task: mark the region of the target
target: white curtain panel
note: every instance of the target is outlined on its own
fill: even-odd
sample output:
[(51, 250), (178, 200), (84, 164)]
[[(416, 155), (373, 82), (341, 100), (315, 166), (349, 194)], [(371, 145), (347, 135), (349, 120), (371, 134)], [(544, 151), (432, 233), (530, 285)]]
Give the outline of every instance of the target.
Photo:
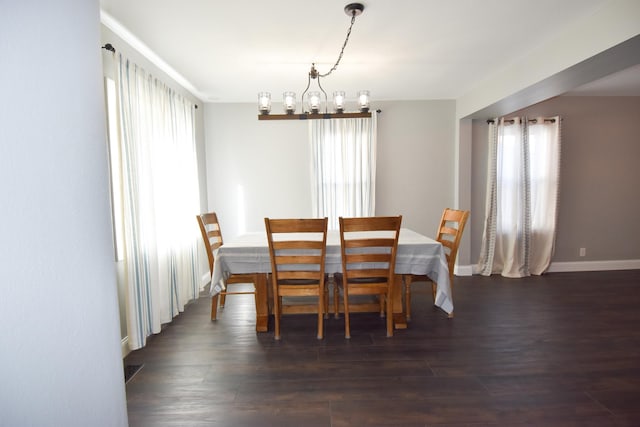
[(373, 216), (375, 212), (375, 191), (377, 124), (375, 114), (370, 118), (311, 120), (310, 126), (312, 185), (313, 212), (315, 217), (328, 217), (328, 229), (339, 229), (338, 217), (356, 217)]
[(553, 254), (556, 230), (561, 140), (561, 117), (531, 119), (524, 118), (496, 119), (489, 126), (489, 149), (486, 212), (483, 239), (479, 261), (475, 272), (484, 275), (498, 273), (506, 277), (522, 277), (541, 274), (548, 268)]
[(197, 245), (200, 237), (195, 216), (199, 211), (199, 200), (194, 127), (194, 104), (186, 99), (127, 59), (120, 55), (118, 80), (120, 104), (122, 185), (126, 276), (128, 293), (127, 314), (129, 346), (134, 349), (144, 346), (149, 335), (160, 332), (162, 323), (166, 323), (183, 310), (186, 302), (199, 296), (199, 265)]

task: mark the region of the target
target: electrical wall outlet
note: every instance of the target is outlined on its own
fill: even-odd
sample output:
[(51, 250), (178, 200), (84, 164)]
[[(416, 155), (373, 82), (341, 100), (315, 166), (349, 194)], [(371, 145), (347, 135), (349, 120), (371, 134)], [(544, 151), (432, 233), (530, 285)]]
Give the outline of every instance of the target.
[(579, 256), (582, 257), (586, 256), (586, 248), (580, 248), (579, 251)]

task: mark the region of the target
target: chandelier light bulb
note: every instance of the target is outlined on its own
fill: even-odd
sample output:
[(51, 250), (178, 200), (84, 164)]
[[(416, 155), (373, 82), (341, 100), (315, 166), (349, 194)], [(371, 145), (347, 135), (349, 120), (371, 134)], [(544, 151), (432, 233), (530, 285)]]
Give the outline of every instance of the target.
[(333, 95), (334, 109), (336, 113), (342, 113), (344, 112), (345, 100), (345, 92), (343, 91), (335, 91)]
[(269, 113), (271, 109), (271, 94), (268, 92), (261, 92), (258, 94), (258, 98), (259, 112), (261, 114), (270, 114)]
[(320, 92), (314, 91), (310, 92), (308, 92), (307, 97), (309, 110), (314, 114), (318, 114), (318, 113), (320, 109), (320, 105), (321, 101)]
[(294, 92), (284, 92), (283, 95), (283, 103), (286, 114), (292, 114), (295, 112), (296, 106), (296, 97)]
[(359, 108), (361, 112), (368, 112), (369, 108), (370, 94), (368, 90), (362, 90), (358, 92), (358, 102)]

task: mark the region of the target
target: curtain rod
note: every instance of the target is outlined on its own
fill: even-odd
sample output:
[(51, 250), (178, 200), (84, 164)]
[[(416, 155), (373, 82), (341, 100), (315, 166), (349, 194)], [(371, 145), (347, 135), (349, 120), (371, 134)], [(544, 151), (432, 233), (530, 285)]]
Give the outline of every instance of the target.
[[(551, 123), (555, 123), (555, 119), (553, 118), (543, 118), (543, 121), (546, 122)], [(504, 121), (507, 123), (511, 124), (515, 123), (515, 119), (505, 119)], [(495, 122), (495, 120), (493, 119), (488, 119), (486, 124), (491, 124)], [(528, 122), (537, 123), (537, 119), (533, 118), (532, 119), (528, 119)]]
[[(114, 53), (116, 53), (116, 49), (114, 47), (111, 43), (106, 43), (105, 45), (101, 47), (101, 48), (111, 52)], [(198, 109), (198, 105), (196, 104), (194, 104), (194, 108), (197, 109)]]

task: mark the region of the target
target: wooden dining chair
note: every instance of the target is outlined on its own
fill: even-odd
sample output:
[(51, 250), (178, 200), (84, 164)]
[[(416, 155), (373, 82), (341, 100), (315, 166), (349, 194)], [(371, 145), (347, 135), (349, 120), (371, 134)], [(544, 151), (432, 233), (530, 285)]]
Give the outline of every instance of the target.
[[(232, 274), (224, 279), (225, 288), (218, 294), (212, 297), (211, 306), (211, 320), (217, 320), (218, 301), (220, 302), (220, 306), (224, 307), (227, 295), (254, 294), (254, 302), (256, 298), (256, 276), (253, 274)], [(213, 275), (213, 270), (215, 259), (215, 250), (224, 244), (221, 230), (216, 212), (210, 212), (201, 214), (196, 216), (201, 232), (209, 263), (210, 274)], [(240, 290), (236, 291), (230, 290), (229, 287), (237, 284), (251, 284), (254, 290), (248, 291)], [(211, 286), (215, 285), (212, 282)]]
[[(445, 208), (440, 221), (437, 233), (436, 240), (442, 244), (444, 248), (448, 266), (451, 290), (453, 295), (453, 274), (459, 246), (465, 226), (470, 213), (469, 211), (449, 209), (451, 208)], [(410, 320), (411, 314), (411, 287), (414, 282), (431, 282), (432, 291), (432, 295), (435, 302), (437, 288), (435, 283), (428, 276), (412, 275), (404, 275), (405, 287), (405, 312), (407, 320)], [(453, 318), (453, 312), (448, 316)]]
[[(342, 296), (345, 324), (345, 338), (350, 339), (350, 314), (355, 304), (350, 298), (356, 295), (374, 295), (380, 299), (380, 306), (386, 307), (386, 321), (387, 337), (393, 336), (393, 289), (395, 277), (395, 263), (402, 216), (383, 217), (339, 218), (341, 249), (342, 272), (337, 277), (338, 291)], [(334, 311), (338, 311), (334, 301)]]
[[(318, 299), (314, 307), (317, 312), (317, 339), (323, 339), (324, 315), (327, 311), (328, 305), (328, 296), (325, 284), (325, 262), (328, 219), (273, 219), (265, 218), (265, 222), (271, 265), (271, 281), (273, 289), (273, 312), (275, 320), (275, 340), (281, 339), (280, 331), (281, 317), (284, 310), (283, 297), (307, 297), (314, 296)], [(290, 313), (297, 313), (293, 309)]]

